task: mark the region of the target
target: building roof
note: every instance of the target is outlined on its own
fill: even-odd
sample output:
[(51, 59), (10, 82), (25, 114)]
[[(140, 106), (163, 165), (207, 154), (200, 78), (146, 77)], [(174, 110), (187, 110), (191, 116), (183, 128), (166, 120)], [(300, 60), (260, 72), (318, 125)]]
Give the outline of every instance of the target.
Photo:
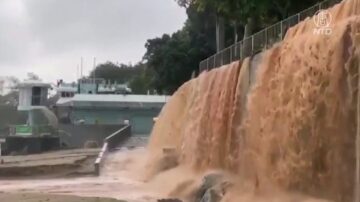
[(26, 81), (22, 82), (19, 84), (18, 85), (19, 88), (36, 87), (42, 87), (51, 88), (51, 85), (49, 83), (45, 83), (41, 81), (37, 80), (24, 80)]
[(67, 105), (72, 106), (83, 103), (95, 103), (93, 104), (99, 103), (103, 104), (108, 103), (108, 104), (113, 103), (136, 104), (136, 105), (149, 104), (165, 104), (171, 96), (148, 95), (134, 95), (112, 94), (74, 94), (76, 95), (72, 98), (60, 98), (57, 103), (57, 105)]
[(73, 101), (92, 102), (140, 102), (144, 103), (148, 102), (153, 103), (165, 103), (167, 100), (169, 96), (149, 95), (135, 95), (111, 94), (107, 95), (97, 94), (78, 94), (74, 96)]

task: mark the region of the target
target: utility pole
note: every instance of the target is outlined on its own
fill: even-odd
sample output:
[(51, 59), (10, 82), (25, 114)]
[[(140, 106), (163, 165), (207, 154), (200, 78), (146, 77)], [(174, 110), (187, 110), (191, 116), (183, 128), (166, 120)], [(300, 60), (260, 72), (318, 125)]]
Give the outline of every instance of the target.
[(94, 57), (93, 64), (93, 76), (94, 82), (95, 84), (96, 76), (96, 57)]
[(80, 78), (84, 77), (83, 76), (83, 57), (81, 57), (81, 61), (80, 70)]
[(77, 64), (77, 65), (76, 69), (77, 67), (76, 80), (80, 79), (79, 78), (79, 64)]

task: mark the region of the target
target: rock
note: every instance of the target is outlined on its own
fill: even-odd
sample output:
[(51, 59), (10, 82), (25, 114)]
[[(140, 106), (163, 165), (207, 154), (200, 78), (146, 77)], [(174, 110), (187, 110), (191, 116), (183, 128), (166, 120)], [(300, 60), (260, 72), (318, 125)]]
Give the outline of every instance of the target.
[(228, 180), (227, 180), (223, 173), (212, 173), (203, 177), (202, 182), (202, 183), (196, 194), (195, 201), (204, 202), (219, 202), (225, 194), (227, 190), (233, 184)]
[(212, 189), (208, 189), (203, 196), (200, 201), (201, 202), (220, 202), (221, 198), (222, 200), (222, 195), (219, 194), (216, 190)]
[(215, 186), (216, 184), (221, 183), (224, 177), (222, 173), (212, 173), (203, 177), (201, 185), (197, 193), (197, 199), (201, 199), (205, 194), (207, 190)]

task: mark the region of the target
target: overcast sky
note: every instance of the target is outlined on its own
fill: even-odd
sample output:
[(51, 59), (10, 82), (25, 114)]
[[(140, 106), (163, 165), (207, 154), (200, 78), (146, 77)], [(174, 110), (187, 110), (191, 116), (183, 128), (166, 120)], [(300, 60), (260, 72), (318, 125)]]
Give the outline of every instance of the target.
[(172, 33), (182, 28), (186, 18), (185, 10), (179, 7), (174, 0), (0, 0), (0, 76), (16, 76), (24, 79), (28, 72), (33, 72), (46, 81), (53, 82), (61, 78), (69, 81), (76, 80), (77, 67), (80, 63), (80, 58), (84, 57), (84, 74), (88, 74), (93, 65), (93, 58), (96, 57), (98, 63), (109, 61), (124, 63), (140, 61), (145, 51), (144, 45), (147, 39), (153, 38), (166, 33)]

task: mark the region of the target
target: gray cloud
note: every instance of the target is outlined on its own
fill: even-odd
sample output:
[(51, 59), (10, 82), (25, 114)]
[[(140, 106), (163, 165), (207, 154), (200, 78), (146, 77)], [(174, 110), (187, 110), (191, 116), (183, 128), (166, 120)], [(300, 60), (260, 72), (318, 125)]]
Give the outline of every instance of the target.
[(57, 77), (73, 78), (80, 56), (85, 58), (89, 68), (93, 56), (97, 56), (99, 63), (108, 60), (122, 62), (135, 62), (140, 60), (145, 51), (144, 44), (147, 39), (160, 36), (164, 33), (171, 33), (181, 28), (186, 18), (185, 11), (177, 6), (173, 0), (64, 0), (1, 0), (0, 5), (0, 72), (10, 68), (13, 74), (23, 74), (19, 72), (33, 71), (48, 80)]

